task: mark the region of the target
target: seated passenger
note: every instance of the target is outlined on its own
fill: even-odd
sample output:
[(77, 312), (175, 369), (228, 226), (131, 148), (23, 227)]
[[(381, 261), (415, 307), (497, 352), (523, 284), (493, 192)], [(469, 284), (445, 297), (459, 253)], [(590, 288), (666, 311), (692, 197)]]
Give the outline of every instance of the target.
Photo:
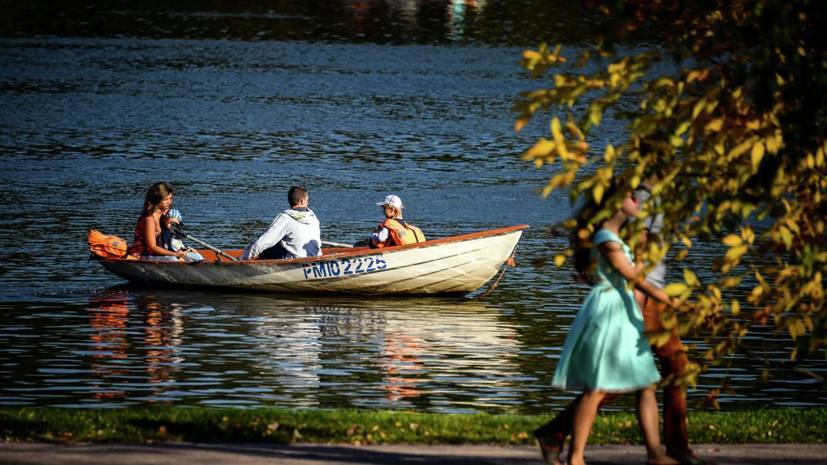
[(309, 196), (306, 190), (301, 187), (291, 187), (288, 193), (288, 200), (291, 208), (283, 211), (275, 217), (270, 226), (258, 239), (247, 248), (241, 256), (241, 260), (260, 259), (282, 259), (321, 256), (320, 224), (314, 213), (308, 208)]
[(161, 227), (162, 229), (160, 239), (162, 247), (173, 252), (184, 251), (186, 252), (184, 259), (189, 262), (194, 262), (203, 261), (204, 257), (196, 250), (185, 246), (181, 239), (177, 238), (173, 232), (173, 224), (182, 225), (182, 214), (176, 209), (169, 209), (161, 218)]
[(426, 240), (424, 235), (420, 228), (406, 222), (402, 217), (402, 210), (404, 207), (400, 198), (395, 195), (387, 195), (383, 201), (376, 204), (383, 208), (385, 219), (370, 236), (370, 248), (379, 248), (423, 242)]
[(162, 229), (160, 224), (162, 215), (171, 208), (173, 197), (173, 188), (169, 183), (159, 182), (152, 185), (146, 194), (144, 206), (135, 228), (133, 242), (126, 253), (130, 255), (148, 260), (176, 261), (186, 255), (186, 251), (172, 251), (162, 248), (160, 238)]

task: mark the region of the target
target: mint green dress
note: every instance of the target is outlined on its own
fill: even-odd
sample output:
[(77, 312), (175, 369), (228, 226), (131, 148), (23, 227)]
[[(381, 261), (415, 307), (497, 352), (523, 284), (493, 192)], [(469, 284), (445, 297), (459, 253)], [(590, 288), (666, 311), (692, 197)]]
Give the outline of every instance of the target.
[(630, 262), (634, 264), (634, 258), (628, 246), (616, 234), (601, 228), (594, 237), (592, 255), (597, 261), (596, 282), (579, 311), (567, 337), (553, 379), (552, 386), (566, 390), (594, 390), (612, 392), (627, 392), (642, 389), (658, 381), (660, 376), (655, 364), (648, 340), (643, 333), (644, 329), (642, 314), (635, 301), (633, 292), (625, 280), (597, 250), (597, 245), (611, 241), (619, 243)]

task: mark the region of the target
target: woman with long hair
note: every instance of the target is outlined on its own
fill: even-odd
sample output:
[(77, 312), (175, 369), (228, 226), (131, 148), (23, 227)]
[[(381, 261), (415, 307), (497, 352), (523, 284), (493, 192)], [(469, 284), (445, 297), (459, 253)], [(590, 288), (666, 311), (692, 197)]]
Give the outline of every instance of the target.
[(161, 223), (161, 216), (171, 209), (173, 198), (173, 188), (168, 182), (157, 182), (151, 186), (146, 195), (144, 205), (140, 216), (137, 221), (134, 234), (133, 242), (128, 251), (129, 255), (151, 260), (176, 261), (186, 255), (186, 251), (173, 251), (165, 249), (161, 244), (160, 238), (162, 230)]
[[(653, 298), (668, 304), (668, 296), (638, 275), (631, 250), (620, 237), (620, 229), (628, 218), (638, 214), (638, 202), (630, 191), (618, 199), (618, 189), (614, 187), (607, 190), (602, 203), (589, 202), (580, 212), (572, 240), (575, 251), (575, 266), (579, 274), (590, 282), (593, 287), (579, 311), (565, 342), (553, 379), (553, 386), (567, 390), (582, 391), (574, 415), (568, 461), (572, 465), (584, 465), (584, 449), (600, 404), (610, 393), (637, 392), (637, 414), (647, 451), (649, 465), (669, 465), (679, 463), (666, 455), (661, 449), (658, 427), (658, 409), (654, 385), (660, 378), (644, 329), (642, 314), (636, 303), (633, 292), (635, 287)], [(613, 203), (615, 207), (607, 215), (605, 206)]]

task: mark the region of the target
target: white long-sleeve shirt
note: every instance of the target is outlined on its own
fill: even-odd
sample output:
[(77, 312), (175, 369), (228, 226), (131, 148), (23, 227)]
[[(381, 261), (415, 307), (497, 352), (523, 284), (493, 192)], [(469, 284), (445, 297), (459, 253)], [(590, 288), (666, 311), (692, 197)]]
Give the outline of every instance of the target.
[(255, 259), (264, 251), (280, 243), (284, 249), (295, 257), (321, 256), (320, 224), (314, 213), (310, 209), (302, 208), (300, 209), (289, 209), (282, 212), (274, 218), (269, 228), (253, 243), (245, 250), (241, 257), (242, 260)]

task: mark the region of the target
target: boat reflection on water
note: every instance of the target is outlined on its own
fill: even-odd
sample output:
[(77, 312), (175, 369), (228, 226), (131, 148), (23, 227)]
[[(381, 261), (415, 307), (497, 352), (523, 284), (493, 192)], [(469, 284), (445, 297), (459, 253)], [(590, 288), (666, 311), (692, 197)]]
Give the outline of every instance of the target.
[[(345, 388), (363, 394), (350, 400), (357, 406), (396, 407), (402, 404), (417, 405), (420, 397), (425, 406), (444, 396), (458, 397), (462, 403), (477, 409), (487, 402), (484, 398), (474, 398), (472, 390), (492, 391), (507, 390), (518, 369), (513, 362), (519, 352), (515, 333), (500, 321), (497, 309), (478, 302), (466, 300), (412, 299), (391, 299), (359, 300), (354, 298), (300, 301), (262, 297), (244, 302), (252, 307), (261, 324), (251, 329), (269, 356), (258, 363), (278, 377), (285, 388), (301, 388), (312, 405), (323, 405), (331, 393)], [(463, 388), (472, 383), (474, 389)]]
[[(98, 399), (118, 399), (127, 397), (130, 387), (121, 380), (133, 378), (136, 365), (144, 371), (149, 388), (146, 400), (151, 401), (162, 400), (166, 384), (173, 380), (182, 360), (180, 349), (184, 325), (181, 313), (183, 306), (173, 303), (164, 303), (152, 293), (131, 294), (114, 288), (104, 293), (93, 296), (87, 309), (90, 317), (90, 328), (89, 337), (92, 343), (91, 370), (103, 382), (93, 387), (94, 397)], [(136, 364), (134, 358), (139, 358), (140, 362)]]
[[(113, 293), (93, 297), (87, 309), (89, 313), (91, 330), (89, 334), (92, 350), (90, 368), (92, 373), (103, 379), (110, 379), (128, 375), (128, 367), (118, 365), (128, 359), (127, 351), (129, 346), (126, 335), (129, 312), (127, 297), (121, 293)], [(93, 385), (93, 396), (98, 399), (117, 399), (126, 396), (125, 390), (111, 388), (100, 383)]]
[(120, 286), (98, 297), (90, 305), (93, 344), (98, 344), (94, 373), (103, 379), (113, 376), (120, 379), (120, 390), (100, 390), (99, 396), (126, 397), (136, 401), (130, 382), (124, 382), (121, 370), (125, 359), (139, 357), (151, 389), (143, 401), (186, 400), (212, 405), (277, 405), (295, 407), (425, 408), (440, 411), (475, 411), (502, 407), (519, 376), (517, 333), (494, 306), (466, 299), (406, 298), (365, 299), (352, 297), (299, 298), (265, 294), (225, 293)]

